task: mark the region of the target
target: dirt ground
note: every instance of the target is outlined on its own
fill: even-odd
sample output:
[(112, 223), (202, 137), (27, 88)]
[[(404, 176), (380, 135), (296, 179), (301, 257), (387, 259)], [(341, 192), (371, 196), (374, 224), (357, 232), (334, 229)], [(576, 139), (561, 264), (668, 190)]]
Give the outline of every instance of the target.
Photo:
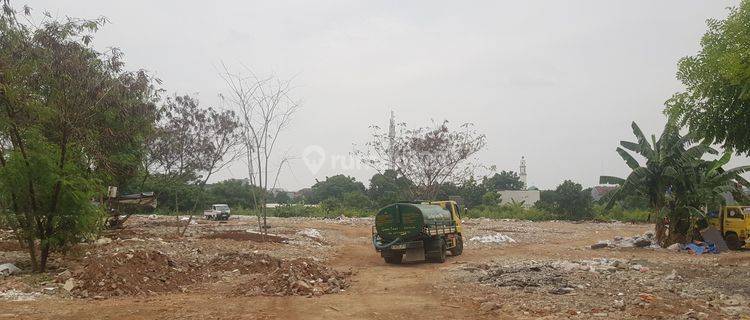
[[(600, 240), (644, 235), (652, 226), (617, 223), (591, 223), (506, 221), (477, 219), (464, 222), (465, 251), (461, 256), (449, 257), (446, 263), (414, 262), (388, 266), (374, 250), (370, 239), (372, 219), (360, 218), (327, 219), (271, 218), (269, 222), (274, 237), (265, 242), (258, 234), (255, 217), (232, 217), (228, 222), (200, 221), (190, 226), (183, 237), (176, 236), (176, 218), (139, 216), (130, 218), (123, 230), (109, 233), (95, 243), (82, 244), (64, 256), (56, 255), (47, 275), (22, 274), (0, 278), (0, 319), (410, 319), (423, 318), (460, 319), (594, 319), (748, 319), (750, 312), (750, 251), (697, 255), (663, 249), (610, 247), (594, 250), (589, 247)], [(7, 230), (0, 232), (0, 263), (10, 262), (28, 271), (28, 259)], [(487, 243), (469, 240), (483, 235)]]

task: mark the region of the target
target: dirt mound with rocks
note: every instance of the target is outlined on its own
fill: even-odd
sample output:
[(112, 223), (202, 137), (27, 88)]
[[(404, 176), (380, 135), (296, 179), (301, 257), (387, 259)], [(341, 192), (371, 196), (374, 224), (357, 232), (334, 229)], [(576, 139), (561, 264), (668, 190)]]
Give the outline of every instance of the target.
[(26, 250), (19, 242), (15, 241), (0, 241), (0, 251), (24, 251)]
[(218, 232), (202, 236), (201, 238), (206, 239), (223, 239), (239, 241), (269, 242), (280, 243), (285, 243), (289, 240), (281, 236), (273, 235), (263, 235), (259, 233), (250, 232), (239, 230), (233, 230), (235, 231)]
[(223, 253), (212, 259), (208, 264), (213, 271), (237, 271), (243, 274), (269, 273), (281, 267), (281, 260), (270, 256), (266, 254), (254, 253)]
[[(336, 271), (312, 259), (306, 258), (283, 260), (273, 259), (262, 265), (268, 267), (264, 273), (257, 274), (251, 281), (237, 287), (235, 293), (242, 295), (262, 295), (285, 296), (292, 295), (315, 296), (326, 294), (337, 293), (347, 288), (349, 285), (345, 279), (349, 274)], [(261, 260), (262, 263), (267, 260)]]
[(191, 265), (178, 263), (159, 251), (135, 251), (127, 253), (117, 253), (110, 255), (91, 255), (84, 258), (81, 268), (73, 273), (73, 284), (72, 293), (77, 296), (84, 297), (106, 297), (171, 292), (176, 292), (185, 286), (197, 282), (195, 269)]
[(224, 253), (203, 262), (186, 263), (173, 259), (161, 252), (152, 250), (124, 252), (110, 254), (95, 254), (85, 257), (79, 268), (70, 274), (71, 278), (58, 280), (68, 286), (68, 290), (75, 296), (87, 298), (101, 298), (186, 291), (189, 285), (204, 283), (217, 272), (235, 272), (245, 276), (239, 286), (234, 290), (234, 294), (243, 295), (267, 295), (276, 296), (299, 295), (314, 296), (340, 292), (349, 286), (345, 279), (349, 274), (336, 271), (313, 259), (305, 258), (286, 260), (259, 253)]
[(500, 266), (493, 268), (487, 268), (486, 274), (478, 277), (479, 282), (499, 287), (532, 288), (549, 286), (566, 288), (570, 286), (566, 275), (558, 268), (552, 265), (539, 263), (537, 264), (509, 266)]

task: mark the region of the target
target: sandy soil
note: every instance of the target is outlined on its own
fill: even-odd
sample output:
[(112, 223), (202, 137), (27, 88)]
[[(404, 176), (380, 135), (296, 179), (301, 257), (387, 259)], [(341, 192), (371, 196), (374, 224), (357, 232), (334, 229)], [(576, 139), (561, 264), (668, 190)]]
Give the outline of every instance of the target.
[[(465, 222), (465, 237), (500, 234), (513, 238), (516, 242), (484, 243), (468, 241), (463, 255), (449, 258), (444, 264), (418, 262), (388, 266), (373, 249), (370, 240), (372, 219), (327, 220), (294, 218), (270, 220), (271, 232), (279, 237), (267, 242), (241, 233), (256, 227), (253, 218), (235, 218), (225, 223), (202, 221), (190, 226), (185, 237), (175, 237), (173, 218), (136, 217), (128, 221), (125, 230), (110, 234), (98, 244), (87, 244), (63, 257), (57, 257), (49, 274), (44, 276), (26, 274), (0, 279), (0, 292), (26, 292), (30, 300), (12, 298), (0, 299), (0, 319), (398, 319), (433, 318), (453, 319), (620, 318), (626, 319), (747, 318), (750, 298), (750, 251), (698, 256), (658, 249), (622, 248), (589, 249), (590, 244), (617, 236), (642, 235), (651, 226), (617, 223), (589, 223), (471, 220)], [(99, 296), (76, 289), (69, 292), (63, 288), (66, 278), (73, 276), (90, 260), (148, 250), (158, 252), (177, 265), (174, 270), (192, 270), (193, 280), (170, 284), (166, 292), (127, 293)], [(246, 276), (235, 270), (219, 270), (207, 264), (218, 256), (249, 253), (268, 256), (281, 261), (309, 257), (341, 274), (347, 283), (339, 293), (276, 296), (237, 294), (238, 290), (261, 279)], [(537, 263), (589, 261), (600, 258), (623, 260), (628, 264), (626, 269), (602, 272), (568, 270), (558, 276), (573, 288), (563, 294), (550, 292), (544, 285), (523, 287), (488, 285), (477, 280), (475, 270), (493, 270)], [(0, 262), (13, 262), (24, 268), (26, 256), (11, 244), (6, 230), (0, 242)], [(303, 230), (320, 232), (320, 237), (314, 237)], [(629, 267), (636, 264), (644, 267), (638, 270)]]

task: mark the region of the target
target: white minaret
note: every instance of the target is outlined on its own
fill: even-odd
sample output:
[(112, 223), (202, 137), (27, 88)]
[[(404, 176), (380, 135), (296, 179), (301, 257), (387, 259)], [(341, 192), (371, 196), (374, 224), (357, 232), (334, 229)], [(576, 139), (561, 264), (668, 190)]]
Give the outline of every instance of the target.
[(527, 187), (527, 178), (526, 165), (526, 161), (524, 156), (522, 156), (520, 163), (520, 170), (519, 172), (520, 180), (523, 184), (523, 188), (526, 189)]
[(395, 125), (395, 112), (391, 110), (391, 114), (389, 128), (389, 146), (390, 166), (389, 164), (390, 169), (395, 170), (395, 166), (394, 161), (395, 155), (393, 154), (393, 150), (395, 139), (396, 132)]

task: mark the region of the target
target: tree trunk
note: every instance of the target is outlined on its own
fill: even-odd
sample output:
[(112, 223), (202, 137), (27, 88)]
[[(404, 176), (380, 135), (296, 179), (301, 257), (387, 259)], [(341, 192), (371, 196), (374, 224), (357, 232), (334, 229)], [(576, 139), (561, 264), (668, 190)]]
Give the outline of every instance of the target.
[(50, 245), (45, 242), (43, 242), (40, 246), (40, 255), (39, 272), (44, 272), (46, 271), (48, 259), (50, 251)]
[(667, 236), (666, 229), (667, 229), (663, 219), (657, 219), (656, 223), (655, 224), (655, 238), (657, 243), (662, 246), (665, 246), (667, 241)]
[(26, 244), (28, 248), (30, 258), (32, 267), (32, 271), (37, 272), (39, 272), (39, 266), (37, 261), (36, 248), (34, 240), (32, 237), (28, 237), (30, 238), (26, 239)]

